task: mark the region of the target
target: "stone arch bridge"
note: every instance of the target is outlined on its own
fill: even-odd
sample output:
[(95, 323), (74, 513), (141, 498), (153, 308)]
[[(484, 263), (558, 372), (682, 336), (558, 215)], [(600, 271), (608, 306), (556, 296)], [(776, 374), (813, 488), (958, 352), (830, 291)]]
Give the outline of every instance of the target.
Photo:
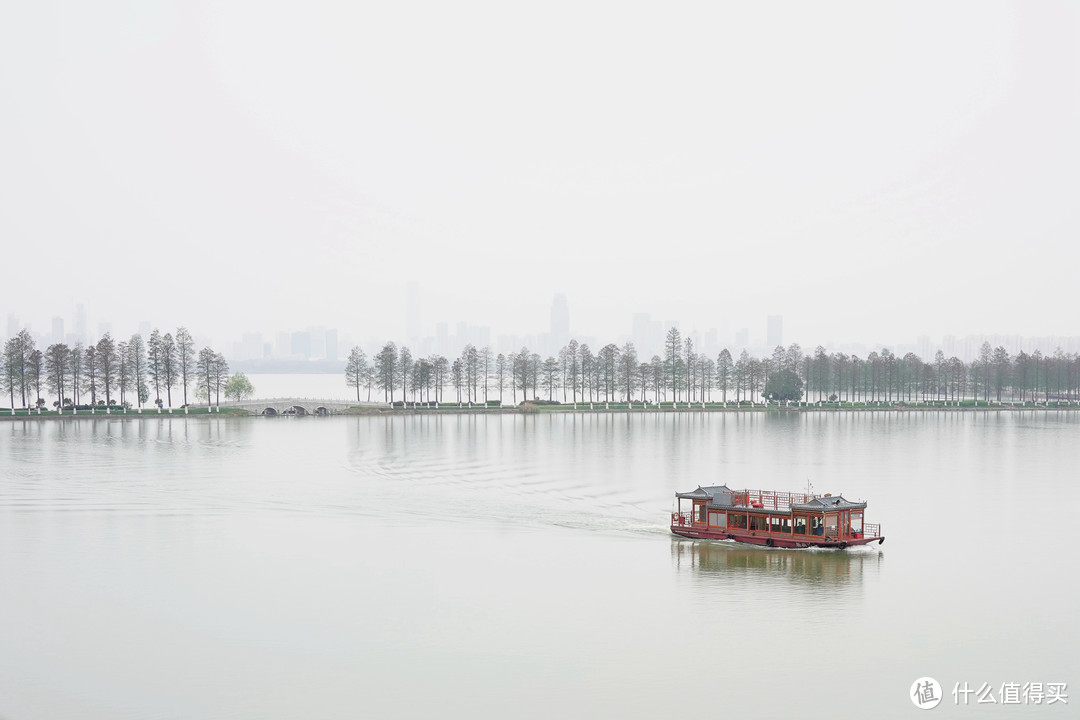
[(347, 409), (358, 404), (339, 400), (316, 399), (308, 398), (275, 398), (271, 399), (261, 399), (222, 403), (222, 407), (243, 409), (252, 414), (271, 416), (301, 416), (314, 415), (318, 416), (342, 414)]

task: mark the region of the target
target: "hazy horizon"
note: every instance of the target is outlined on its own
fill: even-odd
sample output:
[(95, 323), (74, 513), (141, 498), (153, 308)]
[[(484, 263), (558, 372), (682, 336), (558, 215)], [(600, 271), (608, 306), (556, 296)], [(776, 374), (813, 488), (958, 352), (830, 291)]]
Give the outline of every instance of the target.
[(90, 6), (64, 1), (12, 6), (0, 57), (0, 236), (5, 238), (5, 301), (0, 313), (43, 333), (85, 303), (92, 335), (102, 319), (120, 328), (185, 326), (227, 352), (242, 333), (332, 327), (357, 339), (434, 335), (438, 322), (491, 327), (491, 336), (547, 332), (553, 294), (567, 294), (571, 334), (618, 340), (639, 311), (685, 330), (763, 333), (767, 315), (782, 315), (784, 344), (894, 344), (949, 335), (1080, 336), (1067, 269), (1076, 262), (1080, 89), (1080, 20), (1073, 6), (999, 3), (751, 6), (698, 3), (655, 11), (612, 3), (557, 3), (540, 12), (482, 4), (308, 4), (298, 11), (245, 1), (222, 6), (111, 0)]

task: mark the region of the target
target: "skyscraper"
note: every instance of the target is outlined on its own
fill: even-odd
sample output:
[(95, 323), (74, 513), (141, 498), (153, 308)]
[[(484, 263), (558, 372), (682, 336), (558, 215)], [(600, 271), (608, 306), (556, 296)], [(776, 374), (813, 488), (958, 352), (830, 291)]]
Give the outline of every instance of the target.
[(782, 329), (782, 316), (778, 315), (772, 315), (767, 317), (766, 346), (770, 351), (778, 346), (783, 346)]
[(88, 323), (86, 310), (84, 304), (80, 303), (76, 305), (75, 320), (75, 334), (77, 342), (87, 342), (88, 336)]
[(417, 280), (408, 280), (406, 288), (406, 329), (405, 342), (414, 346), (419, 342), (421, 331), (420, 305), (419, 292), (419, 286)]
[(569, 326), (569, 309), (565, 294), (559, 293), (554, 296), (551, 309), (550, 324), (550, 342), (554, 351), (566, 345), (570, 339)]

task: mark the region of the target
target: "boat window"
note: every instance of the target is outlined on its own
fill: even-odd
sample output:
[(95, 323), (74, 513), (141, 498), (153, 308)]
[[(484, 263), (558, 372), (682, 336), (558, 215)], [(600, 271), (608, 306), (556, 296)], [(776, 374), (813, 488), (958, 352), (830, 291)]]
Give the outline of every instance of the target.
[(828, 514), (825, 519), (825, 533), (829, 536), (836, 536), (838, 527), (838, 516), (835, 514)]
[(823, 535), (823, 518), (819, 516), (812, 516), (810, 525), (811, 535)]
[(750, 529), (757, 531), (765, 531), (768, 529), (767, 518), (760, 516), (754, 515), (750, 517)]
[(734, 528), (747, 529), (747, 514), (731, 514), (729, 517), (729, 527)]
[(770, 517), (770, 532), (777, 533), (783, 532), (783, 518), (779, 517)]
[(726, 513), (714, 511), (709, 511), (709, 525), (717, 527), (726, 527), (727, 524)]
[(780, 532), (788, 534), (792, 532), (791, 522), (791, 518), (783, 518)]
[(850, 521), (852, 533), (861, 533), (863, 530), (863, 518), (862, 513), (858, 513), (852, 512)]
[(797, 534), (804, 535), (808, 534), (807, 529), (807, 517), (803, 516), (796, 516), (794, 519), (794, 533)]
[(706, 506), (703, 504), (698, 506), (698, 521), (703, 523), (706, 522), (707, 514), (706, 516), (707, 510)]

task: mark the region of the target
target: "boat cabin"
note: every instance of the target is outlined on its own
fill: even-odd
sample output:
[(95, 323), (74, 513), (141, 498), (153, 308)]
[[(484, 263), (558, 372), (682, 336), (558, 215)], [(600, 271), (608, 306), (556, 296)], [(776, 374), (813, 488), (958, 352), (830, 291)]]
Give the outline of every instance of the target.
[(726, 539), (778, 547), (845, 547), (874, 541), (885, 542), (880, 525), (865, 522), (866, 503), (847, 500), (841, 495), (821, 495), (755, 490), (733, 490), (725, 485), (696, 488), (693, 492), (676, 493), (677, 509), (672, 515), (671, 531), (680, 536), (707, 539)]

